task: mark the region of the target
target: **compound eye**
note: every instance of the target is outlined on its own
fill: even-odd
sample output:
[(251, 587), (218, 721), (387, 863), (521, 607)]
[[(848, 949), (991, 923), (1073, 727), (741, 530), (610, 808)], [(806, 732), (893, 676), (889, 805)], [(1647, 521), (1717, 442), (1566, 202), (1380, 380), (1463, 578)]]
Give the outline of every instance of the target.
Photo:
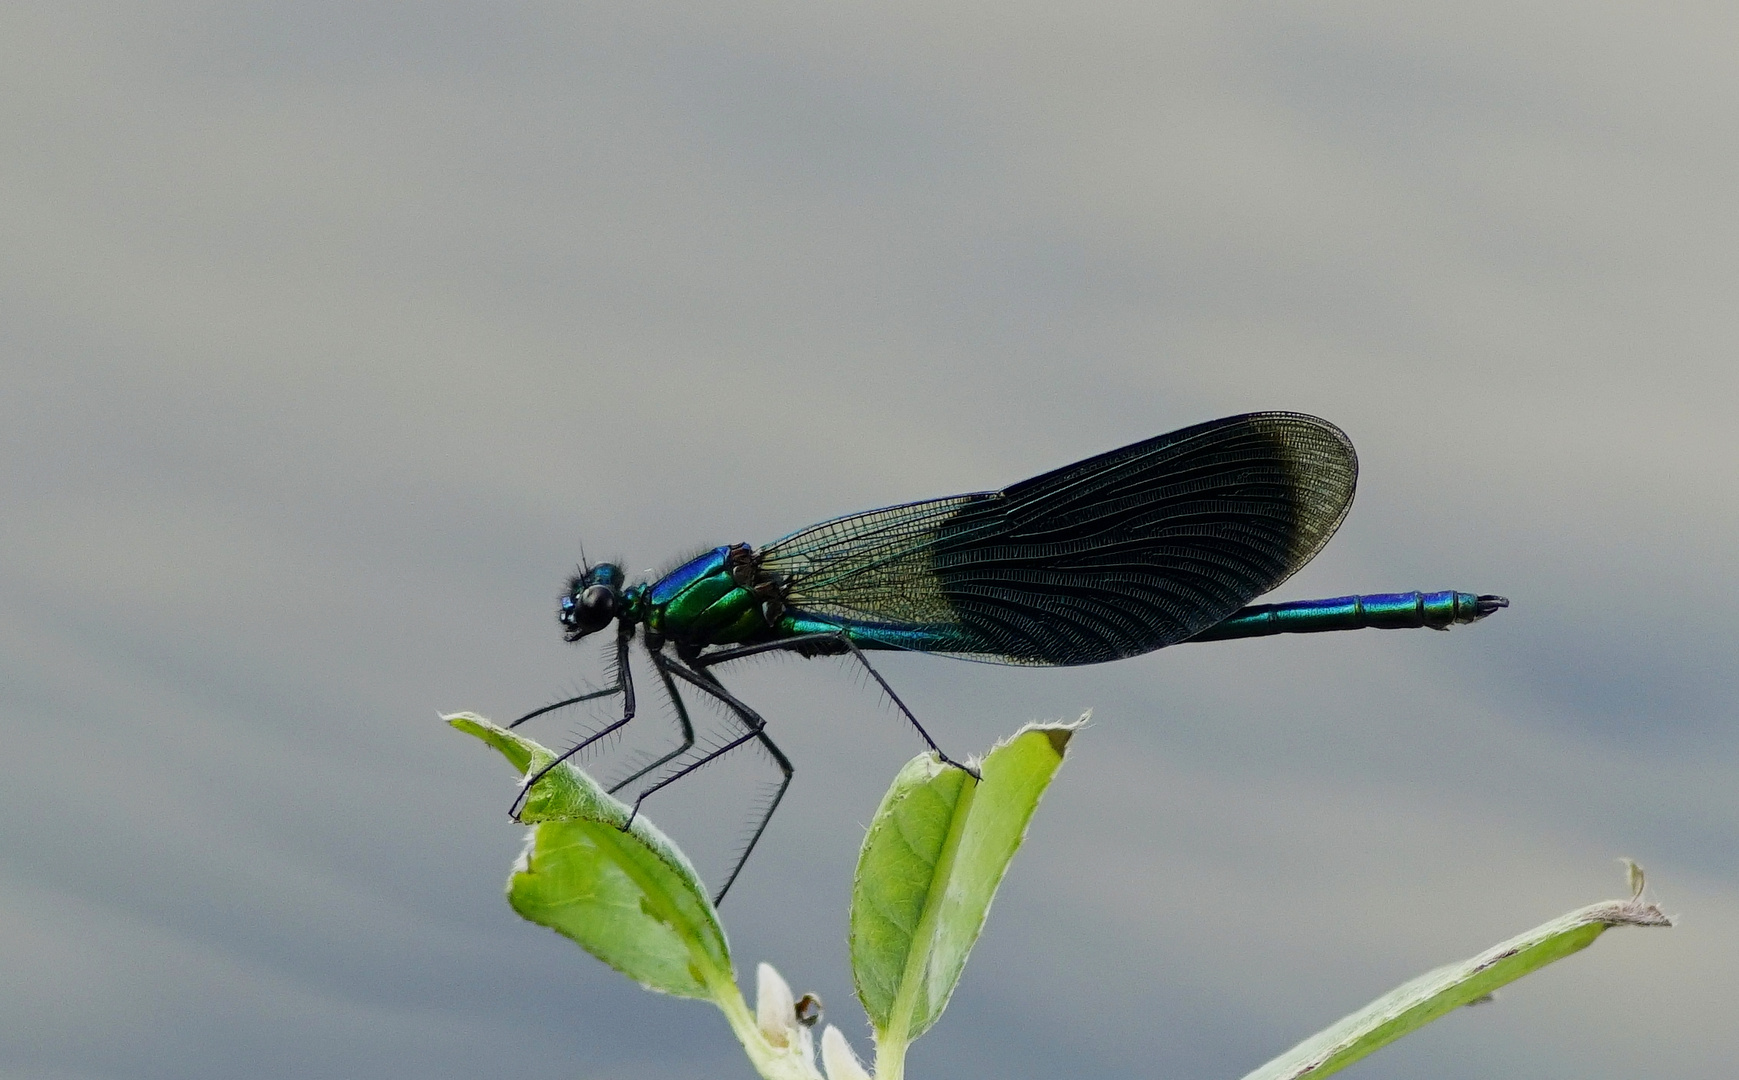
[(583, 590), (575, 599), (573, 614), (573, 626), (583, 632), (593, 632), (606, 626), (616, 614), (617, 598), (614, 591), (603, 585), (592, 585)]

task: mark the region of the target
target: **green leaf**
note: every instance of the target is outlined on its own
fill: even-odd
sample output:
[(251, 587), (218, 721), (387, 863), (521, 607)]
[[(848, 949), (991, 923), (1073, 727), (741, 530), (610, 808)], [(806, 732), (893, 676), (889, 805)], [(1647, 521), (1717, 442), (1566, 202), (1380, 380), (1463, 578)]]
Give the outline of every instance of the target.
[[(593, 955), (648, 988), (675, 995), (717, 1000), (727, 983), (736, 995), (729, 949), (716, 912), (692, 865), (674, 844), (641, 815), (624, 831), (631, 811), (576, 768), (564, 763), (539, 780), (522, 810), (522, 820), (533, 822), (525, 852), (509, 877), (507, 891), (510, 904), (523, 917), (571, 938)], [(522, 774), (534, 773), (556, 758), (549, 749), (469, 713), (445, 718), (451, 725), (492, 745)]]
[(942, 1013), (985, 921), (992, 900), (1041, 797), (1062, 760), (1075, 725), (1030, 726), (993, 750), (981, 765), (982, 783), (928, 753), (912, 760), (899, 772), (872, 821), (859, 857), (850, 916), (850, 950), (857, 993), (877, 1031), (878, 1046), (902, 1055), (904, 1046), (930, 1027)]
[(1671, 920), (1655, 905), (1633, 900), (1599, 903), (1564, 915), (1500, 944), (1468, 960), (1436, 969), (1403, 985), (1246, 1075), (1245, 1080), (1292, 1080), (1307, 1076), (1313, 1080), (1331, 1074), (1456, 1008), (1486, 999), (1494, 990), (1552, 962), (1584, 949), (1610, 926), (1671, 926)]

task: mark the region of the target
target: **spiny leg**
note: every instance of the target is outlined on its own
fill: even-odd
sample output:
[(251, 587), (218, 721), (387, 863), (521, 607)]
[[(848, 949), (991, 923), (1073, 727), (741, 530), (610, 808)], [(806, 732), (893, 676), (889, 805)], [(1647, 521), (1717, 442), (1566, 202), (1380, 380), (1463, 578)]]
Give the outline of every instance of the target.
[(637, 770), (629, 776), (611, 786), (607, 792), (614, 794), (691, 749), (695, 742), (694, 729), (685, 705), (679, 694), (669, 671), (658, 660), (662, 658), (654, 652), (656, 670), (675, 709), (683, 740), (680, 746)]
[[(763, 718), (723, 687), (716, 678), (703, 671), (693, 671), (655, 651), (651, 653), (655, 665), (662, 673), (682, 679), (721, 702), (746, 729), (744, 734), (709, 752), (658, 781), (640, 793), (634, 802), (629, 825), (648, 796), (752, 741), (758, 741), (770, 754), (781, 771), (782, 779), (721, 887), (713, 898), (715, 906), (720, 903), (738, 876), (765, 830), (791, 782), (795, 771), (791, 762), (765, 732), (766, 725)], [(673, 683), (668, 683), (672, 697), (680, 703), (680, 698)]]
[(622, 688), (619, 681), (617, 685), (575, 696), (541, 707), (528, 713), (506, 725), (511, 729), (539, 716), (576, 704), (619, 693)]
[(629, 646), (632, 635), (619, 633), (616, 651), (616, 685), (568, 698), (536, 709), (515, 720), (508, 725), (509, 729), (515, 728), (532, 719), (572, 705), (626, 691), (625, 702), (628, 714), (632, 715), (634, 702), (632, 682), (629, 670)]
[(869, 662), (863, 652), (845, 630), (804, 634), (776, 641), (723, 648), (700, 656), (693, 660), (694, 667), (701, 672), (717, 664), (771, 651), (791, 651), (802, 652), (804, 648), (825, 642), (838, 645), (841, 653), (848, 653), (860, 663), (930, 748), (946, 764), (962, 769), (975, 779), (982, 779), (978, 771), (955, 760), (944, 752), (889, 684)]
[(617, 685), (536, 710), (515, 721), (510, 727), (516, 727), (527, 720), (564, 706), (618, 692), (623, 694), (623, 714), (621, 718), (591, 735), (567, 750), (526, 779), (510, 808), (510, 817), (517, 822), (534, 785), (555, 768), (586, 748), (623, 727), (636, 716), (636, 701), (628, 655), (633, 632), (628, 630), (619, 634), (617, 645)]

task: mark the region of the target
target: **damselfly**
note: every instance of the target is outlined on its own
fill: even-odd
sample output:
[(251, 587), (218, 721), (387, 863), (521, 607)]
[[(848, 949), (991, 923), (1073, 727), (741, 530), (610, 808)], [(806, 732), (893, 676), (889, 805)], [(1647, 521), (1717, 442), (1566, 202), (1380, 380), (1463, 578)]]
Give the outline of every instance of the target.
[[(617, 792), (645, 779), (632, 804), (750, 742), (759, 743), (777, 765), (782, 779), (715, 899), (729, 891), (790, 783), (794, 767), (769, 736), (764, 718), (725, 688), (713, 670), (726, 662), (773, 651), (850, 657), (865, 668), (933, 751), (955, 765), (867, 659), (868, 650), (905, 650), (1022, 665), (1080, 665), (1125, 658), (1183, 642), (1367, 628), (1436, 628), (1474, 622), (1509, 604), (1503, 597), (1455, 592), (1381, 594), (1245, 606), (1283, 583), (1322, 549), (1350, 509), (1358, 472), (1349, 438), (1331, 423), (1301, 414), (1266, 411), (1212, 421), (1139, 442), (995, 491), (920, 501), (841, 517), (796, 532), (758, 549), (742, 543), (716, 547), (654, 581), (629, 584), (618, 564), (587, 566), (571, 579), (558, 609), (566, 640), (575, 641), (615, 624), (615, 685), (539, 708), (514, 723), (585, 701), (621, 694), (622, 715), (562, 755), (563, 760), (628, 724), (637, 714), (628, 653), (637, 634), (677, 714), (681, 743), (612, 787)], [(679, 683), (719, 701), (740, 727), (718, 747), (685, 758), (696, 740)], [(516, 818), (527, 792), (556, 762), (531, 776), (512, 808)]]

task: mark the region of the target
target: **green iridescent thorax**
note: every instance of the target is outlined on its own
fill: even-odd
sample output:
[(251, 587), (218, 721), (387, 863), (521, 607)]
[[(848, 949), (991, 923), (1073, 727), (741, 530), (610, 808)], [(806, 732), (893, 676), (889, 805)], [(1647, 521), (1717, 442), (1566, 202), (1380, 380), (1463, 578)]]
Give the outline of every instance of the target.
[(686, 641), (698, 644), (731, 644), (765, 639), (771, 630), (763, 614), (764, 600), (752, 591), (752, 566), (746, 571), (747, 547), (719, 547), (686, 563), (647, 588), (645, 595), (645, 623), (651, 632), (676, 641)]

